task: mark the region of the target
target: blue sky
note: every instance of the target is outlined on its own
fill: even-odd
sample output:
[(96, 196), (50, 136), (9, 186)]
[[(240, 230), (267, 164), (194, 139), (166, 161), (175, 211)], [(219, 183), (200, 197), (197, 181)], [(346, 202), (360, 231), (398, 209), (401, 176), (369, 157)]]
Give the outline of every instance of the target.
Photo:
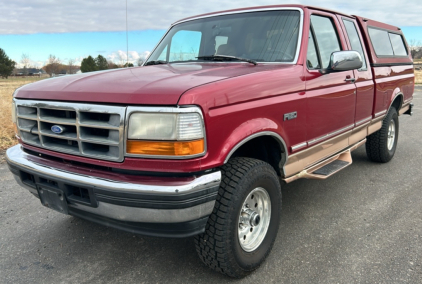
[(346, 0), (285, 0), (281, 2), (277, 0), (210, 0), (201, 2), (196, 0), (127, 0), (127, 19), (126, 15), (126, 1), (107, 0), (97, 1), (75, 0), (70, 1), (52, 0), (0, 0), (0, 45), (13, 60), (19, 62), (23, 53), (27, 54), (31, 60), (31, 65), (36, 66), (44, 65), (49, 55), (53, 54), (65, 63), (70, 59), (75, 59), (77, 64), (85, 57), (89, 55), (96, 56), (100, 54), (118, 63), (126, 56), (126, 18), (128, 23), (129, 37), (129, 61), (134, 62), (143, 57), (154, 47), (171, 23), (185, 17), (227, 9), (256, 6), (293, 3), (319, 6), (353, 15), (358, 15), (397, 26), (401, 27), (408, 41), (414, 40), (422, 42), (422, 19), (421, 15), (422, 5), (419, 0), (387, 0), (356, 0), (352, 1)]
[[(22, 53), (27, 54), (34, 64), (38, 65), (43, 63), (47, 60), (49, 55), (52, 54), (60, 58), (64, 64), (71, 58), (79, 61), (83, 58), (89, 55), (96, 56), (100, 54), (117, 62), (120, 60), (118, 51), (123, 51), (126, 55), (126, 32), (81, 32), (79, 33), (52, 33), (48, 34), (44, 33), (24, 35), (0, 35), (0, 47), (3, 48), (8, 56), (17, 62), (21, 60)], [(143, 31), (130, 31), (128, 35), (129, 39), (129, 54), (133, 56), (135, 52), (141, 57), (145, 51), (150, 51), (156, 44), (164, 34), (166, 30), (145, 30)], [(136, 60), (136, 58), (131, 59)]]
[[(70, 59), (76, 59), (76, 64), (83, 58), (89, 55), (96, 56), (100, 54), (118, 63), (121, 59), (120, 56), (126, 56), (126, 32), (82, 32), (80, 33), (58, 33), (44, 34), (46, 33), (23, 35), (0, 35), (0, 47), (3, 48), (8, 56), (17, 62), (19, 62), (23, 53), (27, 54), (32, 61), (32, 65), (40, 66), (44, 65), (49, 55), (52, 54), (60, 58), (64, 64)], [(146, 51), (151, 51), (158, 42), (165, 32), (165, 30), (146, 30), (142, 31), (129, 31), (129, 54), (130, 60), (136, 62), (137, 58), (144, 56)], [(401, 27), (404, 33), (408, 42), (413, 39), (422, 42), (422, 27)]]

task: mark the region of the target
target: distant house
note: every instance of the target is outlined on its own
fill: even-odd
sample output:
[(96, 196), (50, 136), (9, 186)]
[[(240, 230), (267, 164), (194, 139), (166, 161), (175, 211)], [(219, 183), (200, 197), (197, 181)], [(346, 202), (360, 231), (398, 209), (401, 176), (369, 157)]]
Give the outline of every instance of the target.
[(43, 69), (33, 68), (27, 68), (25, 71), (25, 68), (18, 68), (16, 74), (18, 76), (39, 76), (46, 73)]

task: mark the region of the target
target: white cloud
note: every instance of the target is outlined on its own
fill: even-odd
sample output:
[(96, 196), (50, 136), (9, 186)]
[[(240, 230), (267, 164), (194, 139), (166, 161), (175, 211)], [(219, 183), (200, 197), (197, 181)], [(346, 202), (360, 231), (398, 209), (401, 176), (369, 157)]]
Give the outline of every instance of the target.
[[(106, 58), (111, 61), (117, 64), (124, 64), (128, 61), (136, 66), (138, 62), (139, 58), (140, 59), (144, 60), (150, 53), (149, 51), (140, 52), (140, 53), (136, 51), (129, 51), (128, 53), (124, 51), (120, 50), (117, 51), (107, 55)], [(127, 60), (127, 54), (129, 54), (129, 58)]]
[[(124, 2), (112, 0), (94, 1), (79, 0), (65, 1), (35, 0), (15, 0), (11, 1), (2, 1), (0, 12), (0, 34), (60, 33), (65, 32), (96, 31), (123, 31), (126, 27), (126, 12)], [(211, 12), (224, 9), (230, 9), (242, 7), (281, 4), (279, 0), (215, 0), (200, 2), (193, 0), (166, 1), (128, 0), (128, 22), (130, 30), (165, 29), (173, 22), (182, 18), (198, 14)], [(422, 18), (420, 14), (420, 0), (410, 0), (404, 1), (394, 0), (390, 1), (380, 0), (369, 1), (365, 0), (346, 1), (336, 0), (306, 0), (293, 1), (287, 0), (282, 3), (304, 3), (327, 8), (350, 14), (357, 14), (372, 19), (400, 26), (422, 26)]]
[(79, 66), (80, 66), (83, 59), (83, 57), (81, 56), (74, 58), (75, 62), (74, 61), (74, 65)]
[[(40, 68), (46, 65), (46, 61), (42, 61), (32, 60), (30, 58), (27, 67), (30, 68)], [(20, 62), (17, 62), (16, 67), (19, 68), (23, 68), (24, 66), (25, 65)]]

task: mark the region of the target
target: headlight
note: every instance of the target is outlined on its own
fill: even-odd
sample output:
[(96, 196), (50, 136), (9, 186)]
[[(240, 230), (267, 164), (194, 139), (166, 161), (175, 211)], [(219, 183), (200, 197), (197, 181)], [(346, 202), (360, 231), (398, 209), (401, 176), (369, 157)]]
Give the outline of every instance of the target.
[[(205, 136), (203, 119), (199, 109), (194, 107), (184, 109), (166, 108), (159, 109), (160, 112), (137, 112), (135, 107), (128, 110), (129, 115), (128, 130), (126, 149), (127, 154), (139, 156), (150, 156), (184, 158), (199, 156), (205, 153)], [(158, 110), (154, 108), (149, 111)]]

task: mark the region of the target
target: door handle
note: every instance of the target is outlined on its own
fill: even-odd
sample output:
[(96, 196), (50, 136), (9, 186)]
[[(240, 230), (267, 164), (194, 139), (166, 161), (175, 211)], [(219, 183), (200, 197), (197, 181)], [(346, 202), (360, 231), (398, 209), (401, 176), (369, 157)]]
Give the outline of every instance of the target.
[(356, 79), (354, 78), (346, 78), (345, 81), (348, 82), (355, 83)]

